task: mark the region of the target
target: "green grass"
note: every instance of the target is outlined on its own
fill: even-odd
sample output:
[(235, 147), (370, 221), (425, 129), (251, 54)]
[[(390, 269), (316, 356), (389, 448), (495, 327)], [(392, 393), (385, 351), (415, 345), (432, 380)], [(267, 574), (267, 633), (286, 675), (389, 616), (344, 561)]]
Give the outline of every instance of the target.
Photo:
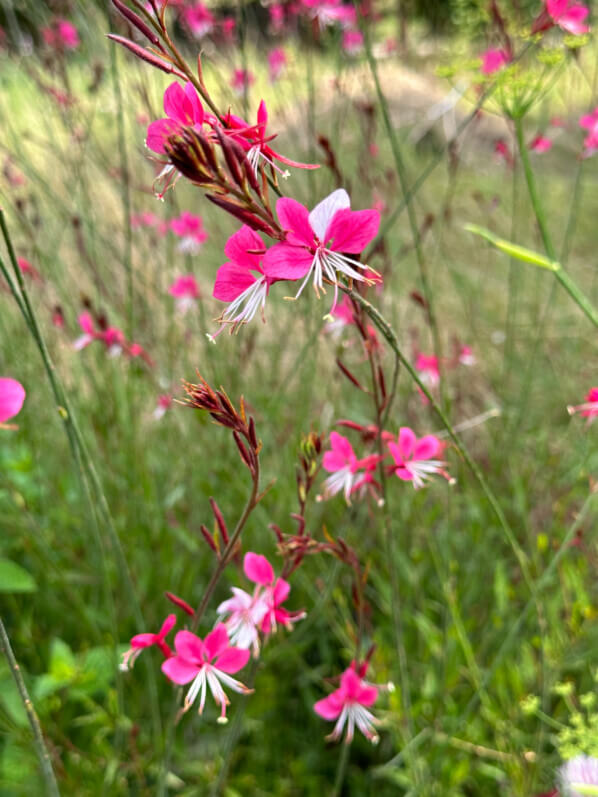
[[(598, 462), (594, 429), (566, 415), (595, 381), (596, 337), (589, 323), (547, 272), (510, 261), (462, 229), (467, 222), (481, 225), (510, 240), (541, 251), (523, 179), (492, 161), (492, 141), (468, 128), (456, 173), (440, 164), (413, 203), (419, 224), (433, 214), (423, 245), (443, 352), (450, 353), (454, 337), (473, 346), (478, 365), (447, 372), (444, 404), (454, 425), (497, 407), (501, 415), (461, 433), (512, 527), (539, 595), (533, 602), (516, 558), (483, 493), (451, 447), (446, 455), (457, 484), (435, 483), (421, 493), (391, 479), (387, 498), (396, 557), (390, 562), (383, 542), (384, 511), (374, 503), (310, 502), (306, 519), (313, 534), (340, 536), (357, 549), (369, 570), (367, 640), (376, 644), (370, 678), (397, 686), (380, 700), (381, 740), (375, 748), (359, 737), (351, 748), (343, 794), (530, 795), (550, 790), (559, 761), (557, 729), (521, 707), (528, 695), (539, 695), (541, 708), (554, 722), (566, 724), (581, 695), (595, 689), (597, 626), (595, 504), (589, 499)], [(84, 52), (74, 57), (68, 73), (78, 103), (62, 111), (11, 58), (0, 62), (1, 160), (8, 152), (28, 183), (17, 190), (0, 181), (0, 195), (18, 253), (34, 262), (45, 281), (28, 287), (102, 484), (143, 614), (144, 630), (155, 630), (169, 610), (165, 589), (198, 605), (214, 564), (199, 527), (213, 524), (208, 498), (214, 495), (231, 527), (241, 512), (250, 484), (229, 435), (199, 413), (177, 405), (158, 423), (151, 418), (158, 394), (170, 390), (181, 399), (180, 379), (195, 380), (195, 369), (235, 400), (243, 393), (263, 442), (263, 485), (273, 484), (243, 532), (243, 547), (277, 560), (271, 522), (291, 532), (296, 509), (295, 468), (301, 435), (313, 429), (327, 434), (338, 418), (373, 423), (371, 399), (355, 390), (333, 364), (337, 355), (367, 384), (368, 362), (348, 331), (338, 343), (322, 332), (330, 294), (318, 303), (309, 290), (299, 303), (283, 302), (284, 288), (273, 287), (265, 327), (258, 322), (211, 345), (205, 336), (219, 310), (210, 292), (225, 240), (236, 227), (182, 179), (161, 206), (151, 196), (152, 169), (147, 160), (137, 112), (157, 117), (167, 79), (118, 52), (133, 213), (148, 209), (169, 218), (184, 208), (202, 215), (211, 238), (198, 256), (184, 258), (171, 235), (159, 240), (141, 230), (132, 235), (134, 339), (146, 346), (157, 367), (106, 357), (98, 343), (79, 353), (71, 349), (85, 296), (117, 326), (128, 326), (125, 217), (122, 204), (115, 95), (108, 70), (96, 93), (88, 91), (93, 60), (109, 63), (104, 20), (89, 15)], [(62, 794), (156, 794), (175, 692), (160, 672), (156, 651), (145, 652), (131, 674), (118, 675), (118, 656), (139, 628), (104, 525), (98, 539), (37, 350), (8, 293), (0, 294), (0, 373), (23, 381), (28, 394), (17, 432), (0, 432), (0, 557), (22, 566), (35, 581), (26, 592), (1, 591), (1, 612), (43, 727)], [(219, 727), (213, 705), (201, 719), (192, 709), (175, 728), (167, 784), (171, 794), (208, 794), (226, 761), (226, 795), (322, 795), (331, 791), (341, 750), (323, 740), (330, 729), (311, 708), (354, 655), (350, 573), (328, 556), (313, 557), (292, 577), (291, 609), (306, 608), (308, 618), (268, 643), (255, 671), (255, 695), (232, 701), (229, 727)], [(595, 52), (588, 48), (567, 69), (529, 121), (530, 139), (542, 119), (564, 114), (571, 127), (534, 166), (559, 252), (570, 228), (567, 268), (595, 301), (595, 161), (576, 162), (577, 117), (591, 101), (591, 89), (579, 76), (594, 71)], [(328, 83), (340, 66), (334, 54), (313, 58), (316, 81), (315, 130), (330, 138), (356, 207), (369, 207), (376, 193), (392, 211), (402, 199), (382, 121), (376, 113), (377, 159), (368, 156), (363, 141), (363, 112), (348, 96), (352, 85), (375, 101), (366, 67), (342, 65), (343, 91), (332, 100)], [(386, 276), (379, 303), (408, 354), (433, 349), (425, 314), (409, 295), (422, 291), (407, 218), (403, 212), (386, 236), (386, 251), (370, 261)], [(272, 89), (250, 46), (251, 66), (259, 74), (251, 105), (266, 95), (280, 150), (292, 158), (322, 159), (316, 143), (310, 140), (303, 51), (296, 47), (291, 76)], [(42, 793), (29, 729), (6, 666), (0, 665), (0, 792), (10, 795)], [(419, 435), (442, 430), (402, 370), (389, 430), (410, 424)], [(192, 270), (204, 291), (200, 309), (180, 319), (166, 290), (176, 275)], [(336, 186), (325, 167), (314, 175), (295, 171), (284, 189), (311, 205)], [(407, 673), (400, 675), (392, 623), (390, 568), (397, 573)], [(435, 154), (411, 143), (407, 124), (398, 132), (411, 184)], [(205, 73), (224, 105), (232, 56), (226, 55)], [(217, 606), (240, 577), (231, 564), (218, 588), (199, 634), (209, 631)], [(556, 567), (550, 565), (583, 507), (579, 546), (566, 548)], [(393, 113), (401, 114), (401, 96), (387, 77), (382, 83)], [(51, 309), (58, 302), (66, 315), (65, 331), (51, 326)], [(579, 207), (570, 212), (577, 168), (582, 169)], [(147, 693), (152, 677), (158, 696), (159, 726)], [(565, 699), (553, 689), (564, 680), (574, 685), (574, 697)], [(410, 718), (405, 715), (404, 684), (409, 685)]]

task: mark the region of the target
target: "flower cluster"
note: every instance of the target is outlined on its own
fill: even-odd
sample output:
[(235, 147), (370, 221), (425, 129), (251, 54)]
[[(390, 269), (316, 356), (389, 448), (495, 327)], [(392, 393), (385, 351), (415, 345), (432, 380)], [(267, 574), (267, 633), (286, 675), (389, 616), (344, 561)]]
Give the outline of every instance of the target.
[(148, 365), (153, 366), (153, 361), (145, 350), (140, 344), (128, 342), (123, 331), (116, 327), (106, 325), (97, 329), (93, 316), (88, 312), (82, 312), (77, 319), (83, 334), (76, 339), (73, 346), (78, 351), (86, 347), (95, 341), (103, 343), (110, 356), (119, 356), (122, 352), (132, 358), (141, 357)]

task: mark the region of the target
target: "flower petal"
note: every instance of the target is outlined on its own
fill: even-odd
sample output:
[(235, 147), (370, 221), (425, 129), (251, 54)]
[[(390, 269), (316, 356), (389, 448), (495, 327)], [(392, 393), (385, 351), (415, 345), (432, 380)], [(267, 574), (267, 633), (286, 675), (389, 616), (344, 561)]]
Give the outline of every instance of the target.
[(166, 659), (162, 664), (161, 668), (165, 675), (173, 682), (180, 685), (188, 683), (196, 677), (201, 668), (177, 656)]
[(284, 197), (277, 201), (276, 207), (277, 213), (281, 226), (291, 234), (287, 236), (288, 243), (300, 244), (304, 244), (311, 247), (314, 243), (314, 236), (312, 228), (309, 221), (309, 216), (307, 208), (292, 198)]
[(234, 263), (245, 268), (261, 271), (260, 264), (263, 254), (252, 254), (255, 250), (265, 252), (265, 246), (262, 238), (247, 225), (243, 225), (240, 229), (229, 238), (225, 245), (224, 250), (227, 257)]
[(316, 702), (314, 705), (314, 710), (318, 715), (327, 720), (333, 720), (337, 719), (341, 712), (343, 707), (343, 703), (341, 690), (337, 690), (325, 698)]
[(215, 660), (214, 665), (216, 669), (226, 673), (236, 673), (246, 665), (250, 655), (250, 651), (246, 649), (242, 649), (234, 647), (229, 647)]
[(199, 666), (204, 661), (204, 644), (200, 638), (194, 634), (185, 630), (180, 630), (175, 636), (174, 644), (178, 656), (191, 663), (196, 662)]
[(264, 274), (271, 279), (298, 280), (305, 276), (310, 270), (313, 260), (313, 255), (303, 246), (292, 245), (287, 243), (279, 243), (269, 248), (264, 257), (262, 268)]
[(19, 413), (22, 407), (26, 394), (22, 385), (16, 380), (9, 378), (0, 378), (0, 423), (3, 423)]
[(271, 585), (274, 580), (274, 571), (272, 566), (264, 556), (249, 552), (244, 556), (244, 572), (248, 579), (255, 583), (265, 586)]
[(412, 455), (415, 444), (417, 440), (415, 433), (408, 427), (401, 427), (399, 431), (398, 440), (398, 448), (403, 459), (404, 460), (409, 459)]
[(416, 460), (426, 460), (433, 459), (442, 451), (442, 444), (440, 440), (433, 435), (427, 435), (416, 441), (413, 450), (413, 458)]
[(257, 280), (250, 270), (240, 267), (232, 263), (225, 263), (218, 269), (216, 279), (213, 290), (213, 297), (221, 301), (230, 302), (239, 296)]
[(205, 638), (204, 643), (205, 650), (208, 661), (210, 661), (227, 649), (229, 645), (228, 631), (223, 623), (219, 623), (214, 628)]
[(326, 232), (335, 214), (340, 210), (350, 207), (350, 199), (347, 193), (344, 189), (337, 189), (317, 205), (309, 214), (309, 224), (321, 242), (324, 242)]
[(167, 87), (164, 93), (163, 101), (164, 111), (168, 117), (184, 125), (189, 124), (191, 107), (184, 90), (178, 83), (174, 82)]
[(149, 647), (155, 644), (157, 639), (157, 635), (150, 633), (143, 633), (136, 635), (132, 638), (130, 643), (132, 648), (144, 648)]
[(380, 221), (380, 214), (375, 210), (352, 211), (349, 208), (336, 212), (325, 234), (324, 240), (328, 242), (332, 238), (332, 242), (328, 247), (335, 251), (356, 254), (361, 253), (366, 246), (374, 239), (378, 232)]
[(281, 604), (287, 599), (290, 592), (290, 584), (285, 580), (281, 578), (278, 578), (273, 588), (272, 593), (273, 600), (275, 606), (279, 606)]

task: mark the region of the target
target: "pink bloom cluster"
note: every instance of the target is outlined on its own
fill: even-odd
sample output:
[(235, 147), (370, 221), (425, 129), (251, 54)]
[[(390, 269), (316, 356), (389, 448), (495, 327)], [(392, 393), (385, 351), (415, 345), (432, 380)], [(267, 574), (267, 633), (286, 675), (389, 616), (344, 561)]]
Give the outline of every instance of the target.
[(116, 327), (109, 326), (104, 329), (96, 329), (94, 320), (89, 312), (84, 312), (78, 316), (78, 322), (83, 334), (73, 343), (75, 350), (81, 350), (95, 341), (102, 342), (111, 356), (118, 356), (123, 352), (132, 358), (141, 357), (148, 365), (153, 366), (153, 362), (147, 353), (139, 343), (128, 343), (122, 330)]
[(76, 28), (70, 21), (62, 19), (55, 19), (49, 27), (42, 28), (41, 33), (44, 41), (48, 46), (58, 50), (74, 50), (79, 46), (80, 42), (78, 33)]
[(224, 624), (228, 631), (232, 642), (242, 649), (251, 649), (255, 658), (259, 652), (259, 637), (260, 633), (266, 637), (274, 633), (281, 624), (290, 631), (293, 623), (305, 617), (305, 612), (288, 612), (282, 605), (288, 598), (290, 591), (290, 584), (282, 578), (276, 578), (272, 566), (264, 556), (249, 552), (244, 557), (243, 568), (246, 578), (257, 586), (251, 594), (237, 587), (232, 588), (233, 597), (220, 604), (217, 609), (218, 615), (225, 619)]
[[(391, 433), (382, 430), (381, 438), (393, 463), (385, 466), (386, 470), (403, 481), (411, 481), (415, 489), (419, 489), (434, 475), (440, 475), (451, 482), (451, 478), (445, 469), (445, 463), (440, 459), (445, 445), (435, 435), (428, 435), (418, 439), (413, 431), (408, 427), (401, 427), (396, 441)], [(375, 470), (385, 458), (373, 453), (361, 458), (357, 457), (349, 440), (335, 431), (330, 436), (330, 450), (324, 453), (323, 468), (331, 475), (325, 480), (322, 498), (327, 499), (342, 491), (348, 504), (352, 494), (367, 486), (374, 491), (378, 484), (374, 476)], [(377, 437), (378, 429), (366, 430), (368, 439)], [(344, 422), (343, 424), (364, 431), (359, 425)]]

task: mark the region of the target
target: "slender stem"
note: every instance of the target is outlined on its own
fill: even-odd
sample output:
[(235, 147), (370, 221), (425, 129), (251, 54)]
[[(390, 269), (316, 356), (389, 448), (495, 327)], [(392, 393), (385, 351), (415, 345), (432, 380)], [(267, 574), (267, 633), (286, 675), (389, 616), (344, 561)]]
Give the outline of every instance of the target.
[(51, 760), (44, 741), (42, 729), (36, 711), (30, 698), (18, 663), (11, 648), (10, 641), (3, 622), (0, 617), (0, 644), (15, 682), (33, 734), (36, 751), (47, 793), (53, 797), (59, 797), (60, 793), (52, 766)]
[[(523, 124), (521, 116), (514, 119), (517, 140), (526, 180), (529, 195), (546, 253), (550, 259), (557, 262), (557, 254), (549, 230), (546, 215), (539, 195), (528, 152), (524, 139)], [(573, 300), (595, 326), (598, 327), (598, 311), (568, 273), (561, 266), (553, 272), (557, 279)]]
[(339, 797), (343, 785), (350, 756), (350, 749), (351, 745), (344, 741), (341, 745), (341, 750), (339, 757), (333, 789), (331, 793), (331, 797)]
[(252, 489), (243, 511), (231, 536), (227, 545), (219, 558), (217, 565), (205, 590), (201, 601), (195, 612), (191, 625), (191, 631), (195, 633), (206, 610), (215, 588), (235, 549), (238, 541), (245, 525), (251, 513), (257, 504), (259, 485), (260, 472), (259, 465), (259, 460), (257, 457), (253, 477)]

